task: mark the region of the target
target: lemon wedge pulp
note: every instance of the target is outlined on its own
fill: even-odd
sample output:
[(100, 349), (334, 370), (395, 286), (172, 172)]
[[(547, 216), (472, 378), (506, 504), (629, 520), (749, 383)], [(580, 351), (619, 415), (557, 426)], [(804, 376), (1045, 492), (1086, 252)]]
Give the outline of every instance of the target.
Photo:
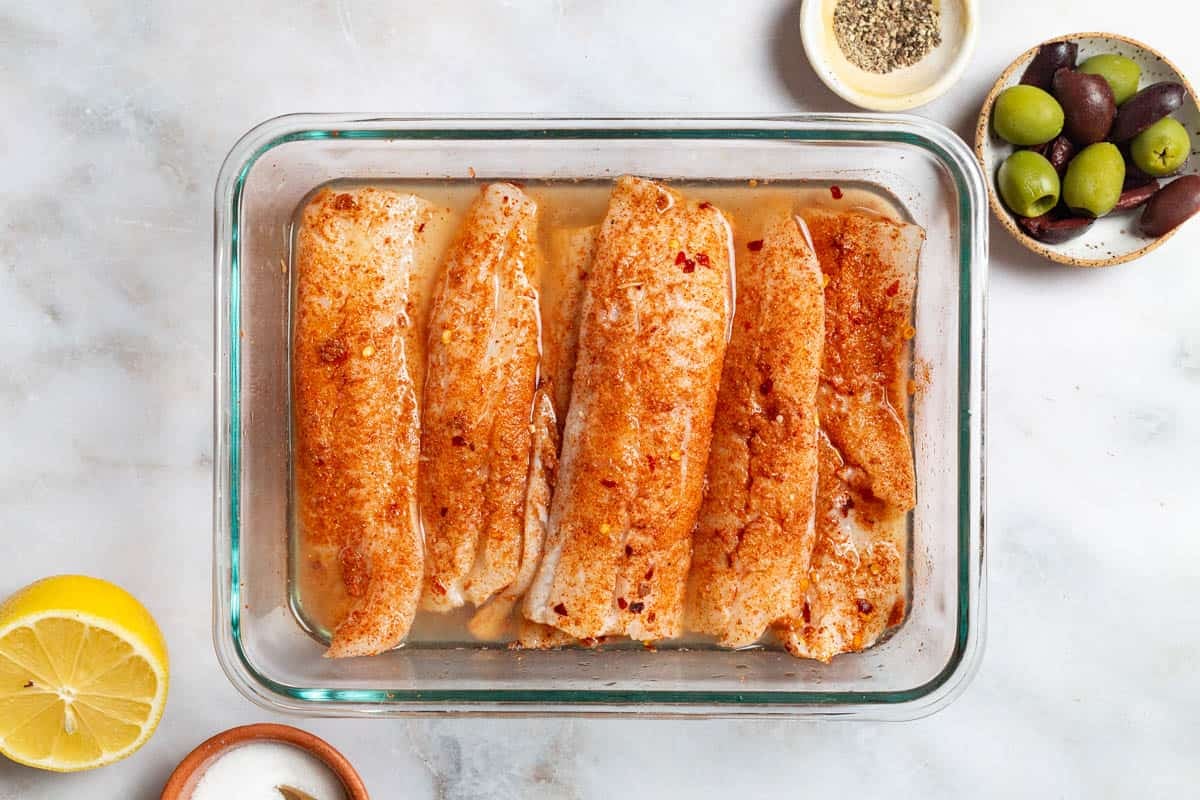
[(0, 605), (0, 754), (25, 765), (55, 771), (78, 771), (105, 765), (130, 755), (146, 741), (156, 728), (165, 704), (168, 682), (168, 660), (164, 638), (148, 611), (129, 593), (108, 581), (77, 575), (49, 577), (25, 587)]

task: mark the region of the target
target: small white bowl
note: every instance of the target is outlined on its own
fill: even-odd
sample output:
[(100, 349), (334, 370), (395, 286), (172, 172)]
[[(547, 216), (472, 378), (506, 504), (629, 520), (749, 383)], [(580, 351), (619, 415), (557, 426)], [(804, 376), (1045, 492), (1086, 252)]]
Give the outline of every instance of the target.
[(852, 64), (842, 52), (833, 29), (833, 16), (837, 0), (803, 0), (800, 15), (801, 38), (809, 61), (819, 78), (835, 93), (852, 104), (871, 110), (890, 112), (907, 110), (929, 103), (947, 91), (961, 76), (973, 53), (977, 38), (978, 0), (932, 0), (940, 12), (942, 43), (918, 63), (884, 74), (867, 72)]

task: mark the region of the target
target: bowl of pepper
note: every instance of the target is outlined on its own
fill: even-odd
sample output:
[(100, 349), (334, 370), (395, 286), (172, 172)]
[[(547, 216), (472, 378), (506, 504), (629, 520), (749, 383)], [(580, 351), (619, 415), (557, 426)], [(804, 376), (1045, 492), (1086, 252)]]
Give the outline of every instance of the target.
[(801, 36), (806, 55), (816, 74), (833, 92), (854, 105), (871, 110), (892, 112), (911, 109), (928, 103), (946, 92), (962, 75), (972, 55), (977, 37), (978, 0), (803, 0), (800, 15)]

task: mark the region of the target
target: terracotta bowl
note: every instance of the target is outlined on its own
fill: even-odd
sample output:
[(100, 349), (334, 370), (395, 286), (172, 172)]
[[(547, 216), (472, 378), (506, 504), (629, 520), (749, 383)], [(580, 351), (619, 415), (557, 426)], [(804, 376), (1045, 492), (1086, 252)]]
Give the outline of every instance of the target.
[(361, 778), (346, 758), (330, 744), (311, 733), (285, 725), (261, 723), (236, 727), (215, 735), (198, 746), (176, 767), (161, 794), (161, 800), (189, 800), (194, 788), (209, 765), (230, 749), (256, 741), (269, 741), (285, 743), (307, 751), (327, 765), (341, 781), (350, 800), (369, 800), (369, 795)]
[(998, 137), (991, 127), (991, 114), (996, 97), (1005, 89), (1018, 83), (1027, 65), (1043, 45), (1064, 40), (1075, 42), (1079, 47), (1079, 61), (1102, 52), (1128, 56), (1139, 65), (1142, 72), (1140, 88), (1162, 81), (1180, 82), (1187, 89), (1188, 97), (1181, 108), (1172, 115), (1184, 125), (1192, 137), (1193, 152), (1183, 170), (1183, 174), (1200, 172), (1200, 102), (1194, 89), (1177, 67), (1158, 51), (1133, 39), (1110, 33), (1078, 33), (1053, 37), (1031, 48), (1019, 56), (999, 77), (985, 100), (976, 128), (975, 145), (977, 157), (988, 180), (990, 205), (995, 216), (1012, 235), (1026, 248), (1059, 263), (1087, 267), (1112, 266), (1134, 260), (1159, 247), (1176, 232), (1178, 228), (1158, 238), (1148, 238), (1140, 233), (1137, 226), (1141, 211), (1112, 214), (1097, 220), (1083, 236), (1062, 244), (1044, 244), (1027, 235), (1018, 226), (1014, 217), (1001, 202), (995, 185), (998, 168), (1015, 148)]

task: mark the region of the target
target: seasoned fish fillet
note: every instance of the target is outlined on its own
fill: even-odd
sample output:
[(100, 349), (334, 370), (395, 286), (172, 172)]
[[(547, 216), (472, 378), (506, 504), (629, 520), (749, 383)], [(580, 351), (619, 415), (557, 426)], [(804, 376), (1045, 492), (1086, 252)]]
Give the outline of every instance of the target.
[(583, 639), (623, 634), (645, 642), (679, 635), (682, 625), (682, 604), (690, 553), (690, 534), (701, 500), (712, 422), (731, 309), (731, 231), (722, 213), (708, 203), (695, 203), (652, 181), (625, 176), (616, 182), (600, 233), (582, 304), (578, 355), (569, 411), (565, 424), (558, 482), (552, 502), (546, 554), (523, 607), (526, 617)]
[(421, 446), (420, 506), (427, 546), (423, 607), (443, 612), (469, 602), (478, 605), (516, 580), (522, 559), (526, 496), (532, 440), (531, 420), (539, 354), (537, 204), (513, 184), (495, 183), (484, 188), (470, 210), (444, 262), (429, 321), (428, 372), (424, 389)]
[(550, 625), (534, 622), (528, 619), (522, 618), (517, 621), (517, 630), (516, 637), (509, 644), (510, 649), (518, 650), (523, 649), (540, 650), (555, 649), (573, 645), (596, 646), (601, 640), (588, 639), (580, 640), (561, 630)]
[(526, 500), (522, 557), (517, 578), (480, 608), (468, 624), (469, 632), (478, 639), (497, 641), (510, 637), (516, 622), (517, 641), (525, 647), (556, 646), (571, 641), (570, 637), (553, 628), (519, 618), (513, 613), (531, 582), (541, 558), (547, 526), (550, 500), (555, 481), (561, 428), (569, 401), (578, 341), (578, 318), (583, 289), (592, 261), (597, 225), (579, 228), (556, 229), (550, 233), (547, 251), (548, 274), (559, 277), (561, 283), (542, 324), (542, 353), (533, 419), (533, 448), (530, 463)]
[(799, 613), (780, 624), (784, 644), (793, 654), (827, 661), (836, 655), (872, 646), (887, 629), (903, 621), (907, 594), (907, 537), (904, 514), (915, 505), (915, 483), (907, 423), (908, 354), (916, 270), (924, 235), (920, 228), (864, 214), (816, 211), (806, 214), (818, 258), (829, 282), (826, 292), (826, 338), (822, 361), (822, 382), (818, 405), (823, 435), (820, 440), (816, 543)]
[(924, 236), (922, 228), (867, 214), (812, 210), (805, 214), (822, 269), (829, 279), (826, 295), (826, 342), (822, 362), (822, 383), (819, 404), (821, 423), (831, 441), (850, 462), (866, 471), (874, 495), (905, 512), (915, 506), (915, 476), (907, 423), (909, 362), (908, 355), (917, 265)]
[(863, 471), (846, 463), (841, 454), (822, 432), (819, 437), (819, 487), (817, 503), (817, 535), (808, 579), (801, 581), (800, 611), (779, 623), (779, 634), (787, 650), (794, 655), (829, 662), (835, 655), (870, 648), (886, 630), (903, 622), (907, 592), (907, 536), (904, 513), (873, 496)]
[(518, 571), (515, 579), (480, 607), (468, 624), (469, 632), (478, 639), (499, 640), (507, 636), (513, 620), (513, 612), (531, 583), (540, 563), (545, 540), (549, 509), (557, 468), (559, 438), (555, 414), (548, 387), (538, 388), (535, 395), (532, 427), (533, 438), (528, 470), (527, 491), (525, 499), (521, 551)]
[(418, 392), (422, 354), (414, 320), (413, 269), (431, 207), (417, 196), (373, 188), (319, 191), (304, 210), (297, 233), (297, 289), (293, 351), (294, 463), (298, 522), (309, 560), (322, 568), (338, 570), (350, 603), (348, 614), (336, 627), (327, 657), (374, 655), (396, 646), (408, 632), (416, 610), (421, 585), (423, 550), (417, 511), (417, 475), (419, 448)]
[(561, 275), (562, 283), (559, 296), (548, 314), (544, 330), (542, 380), (551, 386), (554, 405), (560, 427), (565, 422), (576, 364), (579, 334), (579, 314), (585, 286), (591, 269), (598, 225), (577, 228), (557, 229), (550, 236), (547, 256), (552, 273)]
[(786, 209), (771, 216), (762, 233), (761, 249), (750, 254), (737, 271), (738, 306), (724, 363), (708, 468), (708, 486), (693, 538), (694, 553), (689, 581), (688, 628), (716, 636), (723, 646), (742, 647), (756, 642), (771, 625), (796, 609), (800, 583), (807, 573), (814, 540), (814, 508), (817, 486), (817, 398), (824, 331), (822, 275), (801, 223)]

